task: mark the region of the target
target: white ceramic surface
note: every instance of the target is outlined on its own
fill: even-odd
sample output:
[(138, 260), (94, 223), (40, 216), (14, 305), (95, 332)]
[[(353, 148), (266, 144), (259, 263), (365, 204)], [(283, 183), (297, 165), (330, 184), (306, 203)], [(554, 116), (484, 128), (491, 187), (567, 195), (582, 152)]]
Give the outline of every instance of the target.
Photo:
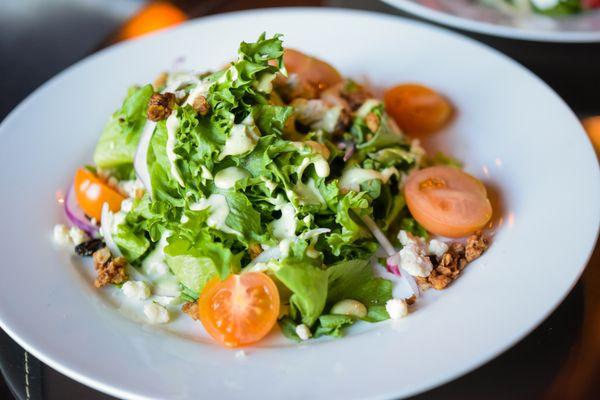
[[(122, 398), (205, 399), (261, 398), (266, 399), (380, 399), (410, 395), (450, 380), (478, 366), (509, 347), (538, 325), (570, 291), (585, 265), (596, 238), (600, 216), (600, 175), (597, 160), (576, 117), (552, 90), (527, 70), (491, 49), (457, 35), (403, 19), (355, 11), (303, 9), (280, 9), (237, 13), (204, 18), (171, 30), (104, 50), (71, 67), (41, 87), (14, 110), (0, 126), (0, 251), (2, 255), (0, 285), (0, 326), (29, 351), (57, 370), (90, 386)], [(109, 114), (118, 106), (129, 84), (149, 82), (181, 55), (186, 57), (184, 66), (198, 69), (215, 68), (232, 57), (240, 41), (255, 39), (261, 31), (285, 33), (285, 44), (328, 59), (348, 76), (366, 76), (380, 87), (404, 81), (420, 81), (448, 95), (459, 111), (452, 125), (430, 141), (466, 162), (467, 170), (484, 180), (495, 195), (500, 224), (490, 250), (443, 293), (427, 292), (418, 309), (403, 320), (360, 327), (341, 340), (302, 344), (273, 340), (247, 350), (246, 358), (203, 339), (191, 321), (181, 318), (172, 325), (158, 327), (135, 323), (117, 312), (106, 292), (93, 289), (88, 266), (55, 249), (50, 240), (52, 225), (63, 218), (54, 198), (55, 190), (66, 186), (75, 169), (89, 161), (97, 136)]]
[(476, 0), (383, 0), (384, 2), (425, 19), (457, 28), (491, 35), (525, 40), (557, 42), (600, 42), (600, 10), (590, 11), (574, 15), (561, 17), (552, 17), (536, 14), (523, 14), (502, 11), (485, 5)]

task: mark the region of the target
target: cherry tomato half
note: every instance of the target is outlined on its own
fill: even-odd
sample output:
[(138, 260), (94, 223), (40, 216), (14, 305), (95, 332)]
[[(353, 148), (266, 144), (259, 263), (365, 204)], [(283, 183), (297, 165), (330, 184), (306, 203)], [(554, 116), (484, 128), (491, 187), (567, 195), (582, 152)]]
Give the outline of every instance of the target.
[(100, 221), (101, 217), (103, 204), (107, 202), (111, 211), (115, 212), (119, 211), (124, 197), (113, 189), (91, 172), (86, 169), (81, 168), (76, 172), (74, 180), (74, 188), (76, 197), (78, 204), (85, 214)]
[(402, 84), (389, 89), (384, 93), (384, 100), (387, 111), (394, 119), (402, 130), (406, 133), (411, 135), (415, 135), (431, 133), (439, 130), (447, 123), (451, 116), (452, 112), (452, 108), (449, 102), (442, 96), (433, 90), (425, 86), (417, 84)]
[(342, 81), (342, 77), (338, 71), (331, 65), (323, 61), (293, 49), (286, 48), (284, 52), (284, 63), (286, 68), (291, 75), (293, 73), (298, 75), (299, 79), (314, 86), (319, 88), (319, 90), (323, 90), (336, 84)]
[(199, 317), (206, 331), (219, 343), (229, 347), (235, 347), (247, 345), (257, 342), (269, 333), (275, 324), (279, 315), (280, 299), (276, 285), (266, 274), (259, 272), (248, 272), (237, 275), (233, 275), (222, 281), (217, 278), (212, 279), (203, 290), (198, 301), (199, 306), (198, 311)]
[(492, 215), (492, 208), (487, 196), (486, 188), (478, 179), (456, 168), (447, 166), (434, 166), (414, 172), (408, 178), (404, 189), (407, 205), (414, 218), (426, 229), (435, 234), (450, 237), (460, 237), (465, 236), (482, 228), (488, 223)]

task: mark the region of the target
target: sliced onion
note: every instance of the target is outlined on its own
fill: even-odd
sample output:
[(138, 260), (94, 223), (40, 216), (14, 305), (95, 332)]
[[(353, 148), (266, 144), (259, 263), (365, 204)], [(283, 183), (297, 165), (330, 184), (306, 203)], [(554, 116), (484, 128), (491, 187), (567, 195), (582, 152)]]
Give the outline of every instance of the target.
[(156, 122), (151, 121), (147, 121), (144, 127), (136, 152), (134, 159), (134, 169), (137, 177), (141, 181), (150, 197), (152, 196), (152, 189), (150, 175), (148, 169), (147, 156), (151, 139), (152, 139), (153, 134), (156, 127)]
[(402, 275), (400, 271), (400, 257), (398, 253), (395, 254), (387, 258), (386, 263), (386, 269), (391, 273), (400, 276)]
[(420, 289), (413, 276), (400, 266), (400, 257), (399, 253), (395, 253), (386, 260), (386, 269), (391, 273), (400, 277), (404, 281), (416, 298), (420, 297)]
[(310, 239), (318, 236), (325, 233), (329, 233), (331, 230), (328, 228), (317, 228), (305, 232), (301, 234), (301, 238), (304, 239)]
[(361, 216), (361, 218), (365, 224), (369, 229), (372, 233), (376, 240), (380, 243), (381, 247), (385, 250), (388, 256), (389, 257), (393, 256), (396, 252), (394, 247), (374, 221), (368, 216)]
[(346, 151), (343, 157), (343, 161), (345, 162), (347, 161), (351, 158), (355, 151), (355, 146), (354, 142), (350, 142), (346, 147)]
[(401, 268), (401, 276), (403, 279), (408, 285), (416, 298), (419, 298), (421, 293), (419, 287), (414, 278), (414, 277), (405, 270)]
[(108, 203), (104, 203), (102, 208), (101, 221), (101, 225), (100, 230), (106, 244), (108, 248), (114, 256), (121, 256), (122, 254), (112, 238), (113, 219), (114, 219), (113, 213), (109, 209)]
[(78, 205), (76, 198), (74, 189), (72, 184), (67, 191), (67, 195), (65, 199), (64, 206), (65, 213), (70, 222), (77, 227), (81, 229), (87, 233), (93, 238), (98, 231), (98, 227), (94, 226)]

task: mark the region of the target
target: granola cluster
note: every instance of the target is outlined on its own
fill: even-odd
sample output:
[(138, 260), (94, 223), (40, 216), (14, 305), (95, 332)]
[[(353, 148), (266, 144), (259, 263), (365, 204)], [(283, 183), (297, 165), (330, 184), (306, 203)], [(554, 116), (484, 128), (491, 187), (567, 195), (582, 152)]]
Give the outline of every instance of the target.
[(147, 116), (149, 120), (156, 122), (166, 119), (171, 113), (176, 104), (176, 99), (173, 93), (165, 92), (167, 93), (154, 93), (151, 97), (148, 105), (147, 112)]
[(489, 245), (489, 240), (483, 236), (481, 232), (478, 232), (467, 239), (466, 246), (459, 242), (455, 242), (450, 245), (448, 250), (440, 258), (430, 257), (434, 267), (430, 275), (426, 277), (416, 277), (417, 282), (422, 289), (427, 289), (431, 287), (437, 290), (441, 290), (447, 287), (452, 281), (456, 279), (468, 264), (482, 255)]
[(111, 252), (106, 246), (93, 253), (94, 266), (97, 274), (97, 277), (94, 283), (95, 287), (100, 288), (108, 284), (121, 284), (128, 280), (128, 275), (126, 270), (127, 260), (123, 257), (119, 257), (113, 258)]

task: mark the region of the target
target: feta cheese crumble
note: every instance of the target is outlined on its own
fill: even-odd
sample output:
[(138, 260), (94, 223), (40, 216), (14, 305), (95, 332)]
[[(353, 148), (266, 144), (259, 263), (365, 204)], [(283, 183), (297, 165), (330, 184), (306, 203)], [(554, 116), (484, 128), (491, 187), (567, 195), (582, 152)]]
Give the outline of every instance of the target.
[(385, 306), (387, 311), (389, 315), (391, 320), (397, 320), (402, 318), (408, 315), (408, 306), (405, 300), (401, 299), (394, 298), (387, 301)]
[(399, 252), (400, 260), (400, 267), (405, 270), (411, 275), (421, 277), (427, 277), (431, 272), (433, 268), (431, 261), (424, 253), (423, 249), (419, 246), (413, 243), (409, 243)]
[(296, 333), (301, 340), (304, 341), (308, 340), (312, 335), (307, 325), (303, 324), (298, 324), (295, 329)]
[(158, 324), (165, 323), (169, 322), (170, 317), (167, 309), (159, 304), (151, 302), (144, 305), (144, 313), (150, 323), (154, 324)]
[(71, 241), (75, 246), (80, 244), (90, 239), (86, 232), (76, 227), (71, 227), (69, 231), (69, 234)]
[(145, 282), (141, 281), (131, 281), (131, 280), (124, 283), (122, 287), (123, 293), (129, 298), (140, 300), (145, 300), (150, 296), (151, 292), (150, 288)]
[(56, 244), (60, 246), (66, 246), (72, 244), (71, 239), (69, 234), (69, 230), (65, 225), (61, 224), (56, 224), (53, 229), (53, 239)]
[(171, 296), (155, 296), (155, 301), (161, 305), (163, 306), (167, 306), (175, 303), (177, 299), (177, 297)]
[(449, 247), (446, 243), (436, 239), (432, 239), (429, 243), (428, 248), (428, 253), (432, 255), (434, 255), (438, 258), (440, 258), (448, 251)]

